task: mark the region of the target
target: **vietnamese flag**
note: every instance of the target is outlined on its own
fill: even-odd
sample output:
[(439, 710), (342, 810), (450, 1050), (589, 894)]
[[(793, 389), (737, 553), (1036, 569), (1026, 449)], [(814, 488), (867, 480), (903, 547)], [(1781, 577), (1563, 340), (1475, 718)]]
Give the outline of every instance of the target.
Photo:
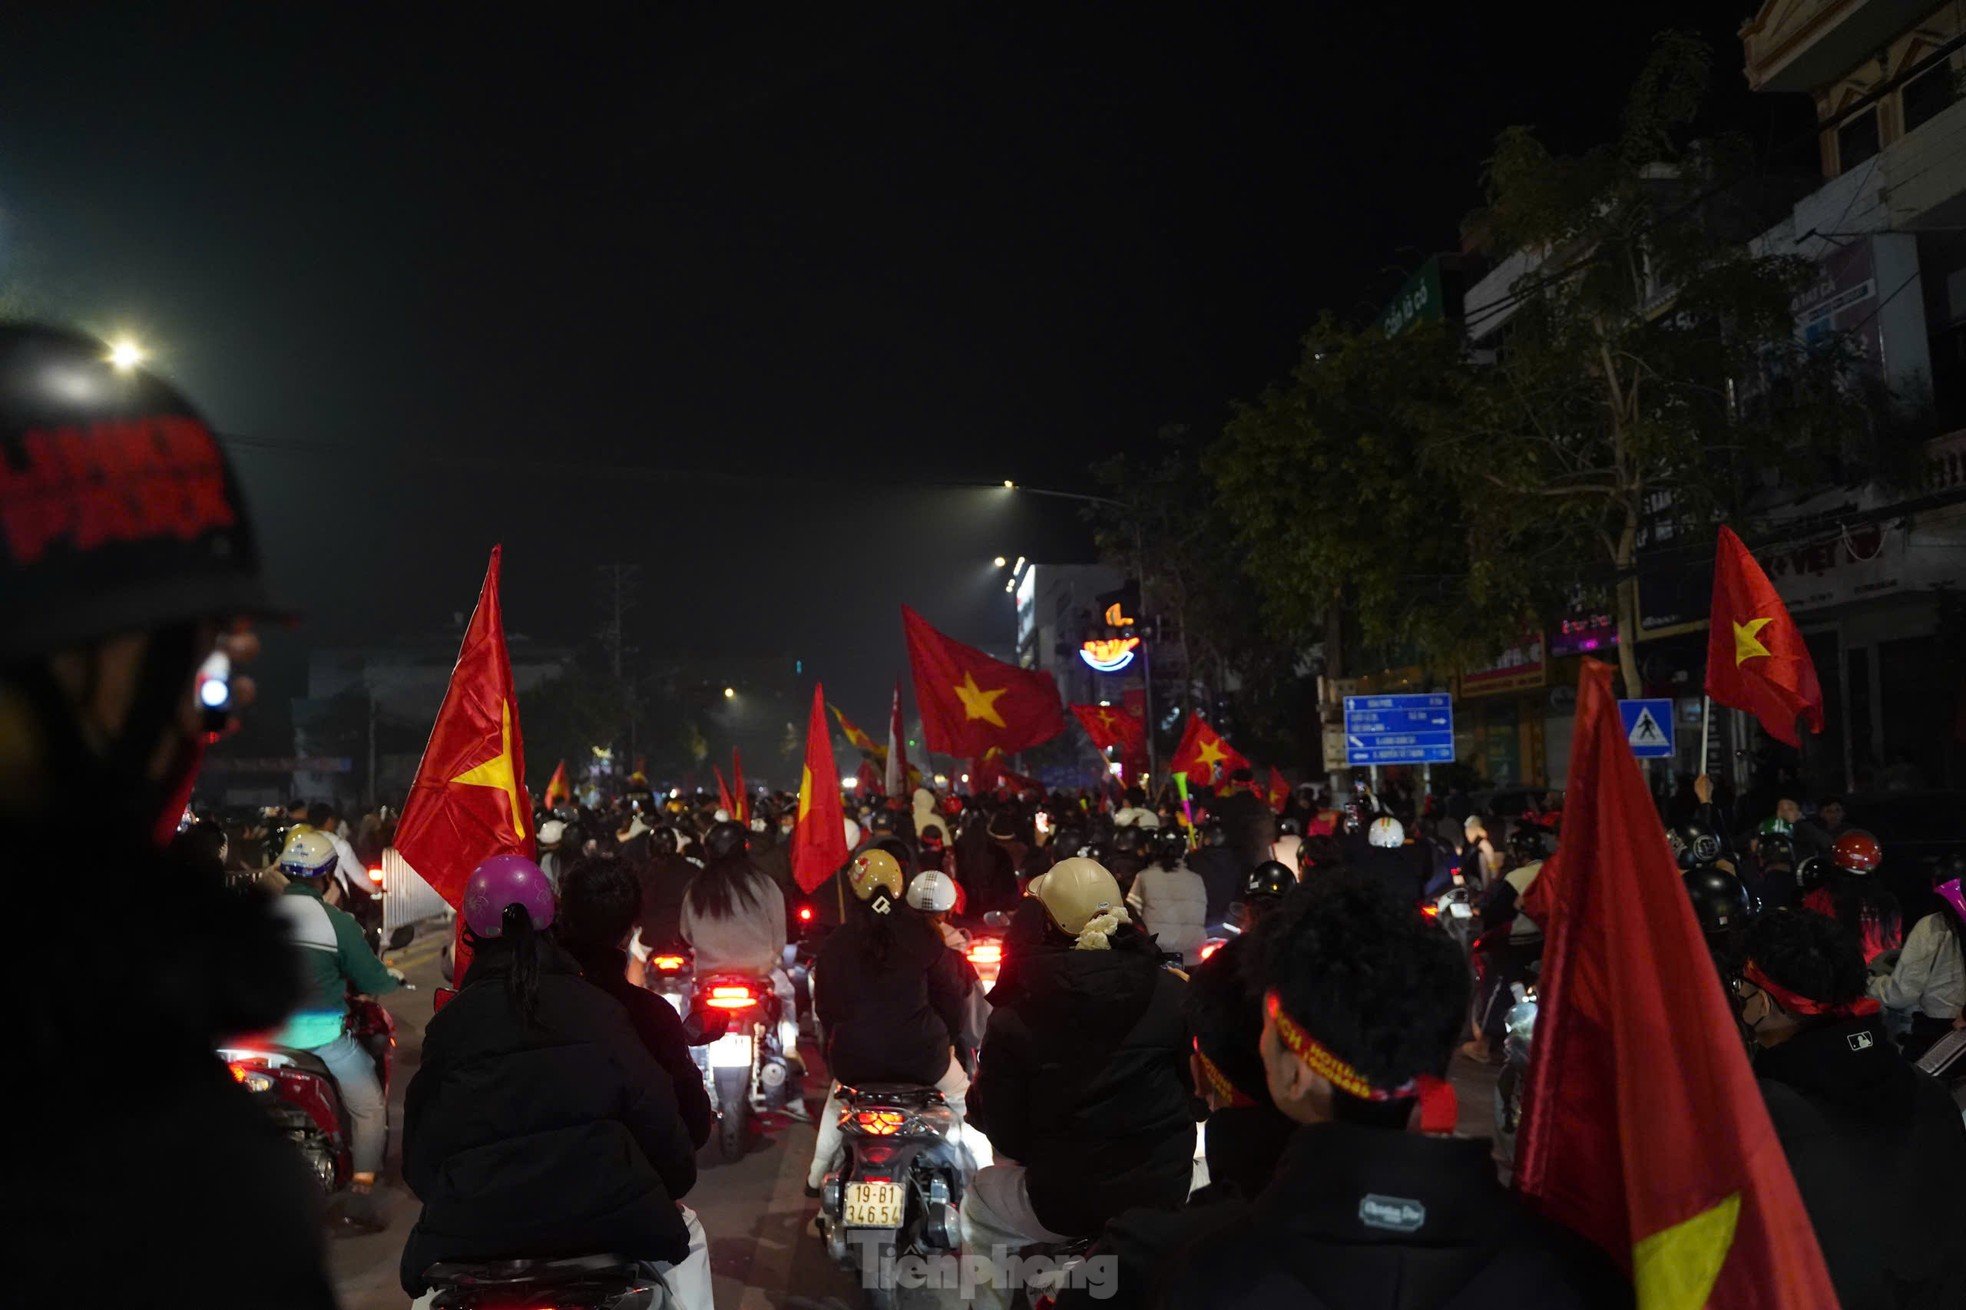
[(790, 857), (793, 876), (801, 890), (809, 894), (833, 876), (845, 862), (848, 854), (845, 835), (844, 812), (821, 685), (816, 685), (809, 720), (805, 760), (802, 772)]
[(1144, 754), (1145, 724), (1131, 713), (1109, 705), (1084, 705), (1072, 704), (1070, 708), (1085, 730), (1094, 747), (1102, 751), (1118, 747), (1123, 760)]
[(888, 732), (888, 742), (884, 764), (884, 788), (887, 795), (894, 797), (906, 795), (910, 779), (910, 770), (907, 762), (905, 731), (903, 720), (901, 682), (897, 676), (894, 686)]
[(1219, 765), (1224, 777), (1236, 770), (1251, 768), (1250, 762), (1197, 714), (1190, 712), (1180, 743), (1170, 763), (1172, 771), (1186, 773), (1212, 783), (1219, 780), (1216, 770)]
[(1264, 794), (1271, 807), (1281, 815), (1291, 797), (1288, 783), (1273, 765), (1269, 770), (1268, 780)]
[(734, 819), (736, 815), (736, 805), (729, 786), (719, 766), (713, 765), (713, 774), (717, 783), (719, 795), (719, 808), (730, 818)]
[(881, 753), (882, 749), (869, 735), (850, 720), (837, 706), (832, 706), (831, 711), (838, 720), (842, 730), (851, 744), (865, 756), (874, 757)]
[(1823, 696), (1813, 663), (1801, 634), (1770, 580), (1737, 536), (1723, 524), (1718, 533), (1705, 689), (1714, 702), (1753, 713), (1769, 734), (1795, 748), (1800, 745), (1796, 724), (1799, 716), (1814, 734), (1824, 728)]
[(1055, 681), (1049, 672), (1024, 669), (992, 658), (937, 631), (913, 609), (904, 605), (902, 611), (912, 671), (928, 749), (957, 757), (976, 757), (993, 747), (1009, 753), (1040, 744), (1064, 730), (1063, 710)]
[(1593, 1240), (1631, 1274), (1640, 1310), (1813, 1310), (1838, 1304), (1816, 1240), (1747, 1059), (1731, 1009), (1664, 836), (1639, 764), (1625, 742), (1609, 665), (1585, 660), (1580, 680), (1561, 845), (1525, 897), (1523, 910), (1546, 928), (1540, 1002), (1514, 1184), (1536, 1210)]
[(572, 794), (566, 771), (566, 762), (562, 759), (557, 765), (544, 794), (544, 806), (550, 810), (571, 801)]

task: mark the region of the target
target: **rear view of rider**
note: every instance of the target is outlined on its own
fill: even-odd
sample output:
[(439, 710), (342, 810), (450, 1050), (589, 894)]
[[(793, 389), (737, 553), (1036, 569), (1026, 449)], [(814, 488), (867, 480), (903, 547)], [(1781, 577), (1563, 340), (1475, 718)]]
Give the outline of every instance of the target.
[[(234, 622), (268, 613), (251, 518), (221, 447), (186, 398), (144, 368), (116, 369), (103, 342), (65, 329), (0, 326), (0, 595), (0, 863), (17, 923), (46, 926), (74, 913), (80, 888), (94, 905), (142, 906), (141, 943), (126, 932), (17, 932), (10, 952), (24, 984), (13, 998), (8, 1051), (16, 1076), (0, 1144), (9, 1165), (0, 1221), (7, 1234), (9, 1302), (60, 1305), (108, 1262), (151, 1289), (250, 1288), (253, 1303), (276, 1309), (331, 1307), (312, 1180), (270, 1121), (212, 1052), (220, 1039), (277, 1025), (300, 989), (282, 927), (264, 898), (230, 894), (219, 880), (164, 856), (211, 733), (193, 693), (200, 666), (216, 649), (237, 663), (251, 656), (257, 641)], [(50, 1077), (94, 1037), (139, 1079)], [(247, 680), (234, 670), (234, 703), (247, 704)]]
[(814, 1002), (832, 1085), (818, 1127), (816, 1147), (806, 1180), (808, 1195), (816, 1195), (839, 1150), (839, 1088), (878, 1083), (904, 1083), (936, 1087), (959, 1118), (964, 1112), (969, 1080), (955, 1049), (962, 1032), (968, 980), (960, 957), (950, 950), (933, 924), (904, 905), (901, 867), (883, 850), (869, 850), (855, 857), (847, 871), (855, 902), (843, 927), (828, 937), (813, 967)]
[(1845, 830), (1833, 840), (1828, 858), (1830, 866), (1821, 884), (1809, 891), (1802, 903), (1804, 908), (1837, 920), (1858, 937), (1867, 966), (1884, 953), (1903, 946), (1902, 911), (1896, 898), (1875, 876), (1883, 864), (1882, 847), (1869, 832), (1854, 828)]
[(1147, 932), (1155, 937), (1160, 950), (1178, 954), (1184, 964), (1194, 964), (1206, 939), (1207, 889), (1200, 876), (1186, 865), (1187, 841), (1183, 830), (1172, 829), (1149, 834), (1154, 837), (1154, 861), (1138, 873), (1127, 896), (1127, 903)]
[(339, 1086), (350, 1120), (352, 1179), (342, 1215), (352, 1225), (371, 1231), (380, 1231), (387, 1223), (373, 1193), (386, 1142), (386, 1109), (373, 1058), (347, 1030), (349, 991), (378, 997), (400, 986), (400, 975), (385, 968), (370, 948), (354, 916), (323, 901), (324, 892), (337, 871), (339, 851), (326, 834), (309, 826), (294, 830), (278, 863), (288, 881), (277, 907), (304, 959), (308, 984), (302, 1002), (276, 1039), (280, 1045), (311, 1051), (327, 1065)]
[(443, 1262), (615, 1254), (639, 1260), (661, 1272), (680, 1303), (710, 1307), (707, 1250), (699, 1224), (677, 1204), (697, 1179), (694, 1147), (680, 1117), (669, 1077), (640, 1041), (618, 1003), (582, 979), (577, 962), (554, 939), (555, 898), (537, 864), (512, 854), (482, 862), (467, 883), (462, 912), (475, 954), (457, 996), (433, 1017), (425, 1032), (421, 1066), (408, 1088), (404, 1109), (404, 1176), (424, 1207), (402, 1255), (401, 1283), (413, 1295), (424, 1293), (429, 1266)]
[[(1181, 1011), (1185, 982), (1162, 966), (1150, 940), (1129, 921), (1115, 879), (1094, 860), (1071, 857), (1032, 883), (1031, 894), (1044, 911), (1044, 935), (1018, 958), (1013, 994), (995, 1007), (985, 1036), (970, 1100), (971, 1116), (990, 1140), (998, 1162), (977, 1172), (961, 1205), (965, 1256), (1000, 1259), (1019, 1246), (1095, 1235), (1119, 1210), (1136, 1205), (1179, 1205), (1191, 1185), (1195, 1141), (1187, 1032)], [(1011, 1289), (994, 1285), (977, 1289), (977, 1305), (1007, 1305)]]
[(704, 837), (705, 866), (688, 885), (682, 901), (680, 933), (695, 951), (695, 974), (700, 978), (718, 972), (735, 972), (770, 981), (779, 1000), (779, 1043), (786, 1062), (802, 1068), (798, 1052), (795, 995), (783, 967), (783, 954), (788, 938), (786, 906), (779, 886), (749, 860), (747, 830), (732, 820), (715, 822)]

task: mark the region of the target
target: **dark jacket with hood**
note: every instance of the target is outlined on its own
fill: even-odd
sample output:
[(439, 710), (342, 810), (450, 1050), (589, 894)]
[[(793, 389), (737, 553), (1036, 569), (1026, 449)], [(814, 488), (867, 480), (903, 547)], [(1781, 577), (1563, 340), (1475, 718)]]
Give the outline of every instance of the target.
[(1078, 950), (1052, 933), (1016, 964), (1015, 991), (991, 1013), (968, 1103), (969, 1113), (1000, 1155), (1025, 1165), (1029, 1201), (1038, 1220), (1055, 1233), (1090, 1236), (1129, 1205), (1178, 1206), (1192, 1182), (1194, 1125), (1181, 975), (1162, 969), (1150, 939), (1126, 924), (1106, 950)]
[(1167, 1286), (1165, 1304), (1182, 1307), (1235, 1307), (1241, 1310), (1594, 1310), (1633, 1304), (1630, 1285), (1602, 1254), (1579, 1237), (1526, 1211), (1497, 1181), (1488, 1141), (1416, 1134), (1340, 1123), (1301, 1127), (1291, 1139), (1269, 1187), (1216, 1231), (1189, 1246)]
[(669, 1078), (640, 1041), (618, 1003), (581, 978), (573, 957), (549, 940), (540, 942), (536, 1023), (526, 1024), (507, 994), (512, 952), (500, 942), (482, 942), (457, 997), (434, 1016), (425, 1032), (421, 1066), (408, 1088), (404, 1109), (404, 1177), (424, 1208), (405, 1246), (401, 1267), (402, 1285), (414, 1296), (424, 1290), (423, 1271), (436, 1261), (558, 1257), (607, 1252), (653, 1262), (683, 1260), (690, 1240), (676, 1203), (696, 1181), (695, 1150), (680, 1118)]
[(1827, 1022), (1756, 1054), (1755, 1072), (1844, 1310), (1870, 1310), (1874, 1307), (1958, 1307), (1966, 1303), (1966, 1126), (1944, 1085), (1907, 1062), (1892, 1044), (1878, 1015)]
[(945, 946), (939, 933), (922, 915), (898, 905), (890, 911), (885, 959), (875, 960), (877, 924), (864, 906), (850, 909), (848, 923), (828, 937), (814, 965), (814, 1003), (825, 1043), (826, 1064), (835, 1079), (849, 1085), (884, 1081), (935, 1085), (948, 1071), (952, 1047), (962, 1031), (967, 980), (961, 957)]

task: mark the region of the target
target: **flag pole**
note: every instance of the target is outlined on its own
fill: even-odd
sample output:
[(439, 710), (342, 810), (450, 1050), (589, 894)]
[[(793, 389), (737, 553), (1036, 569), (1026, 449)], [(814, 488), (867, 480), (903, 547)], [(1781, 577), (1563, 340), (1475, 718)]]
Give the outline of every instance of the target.
[(1711, 699), (1709, 695), (1702, 695), (1702, 715), (1701, 744), (1696, 776), (1707, 774), (1708, 768), (1710, 729), (1710, 715)]

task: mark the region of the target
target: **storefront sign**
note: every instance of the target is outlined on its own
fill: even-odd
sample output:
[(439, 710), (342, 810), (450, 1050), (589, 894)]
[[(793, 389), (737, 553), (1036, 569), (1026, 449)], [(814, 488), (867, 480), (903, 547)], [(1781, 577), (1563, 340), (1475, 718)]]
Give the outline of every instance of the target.
[(1461, 675), (1459, 694), (1463, 699), (1509, 693), (1546, 686), (1548, 671), (1543, 638), (1538, 634), (1505, 651), (1493, 665), (1465, 672)]

